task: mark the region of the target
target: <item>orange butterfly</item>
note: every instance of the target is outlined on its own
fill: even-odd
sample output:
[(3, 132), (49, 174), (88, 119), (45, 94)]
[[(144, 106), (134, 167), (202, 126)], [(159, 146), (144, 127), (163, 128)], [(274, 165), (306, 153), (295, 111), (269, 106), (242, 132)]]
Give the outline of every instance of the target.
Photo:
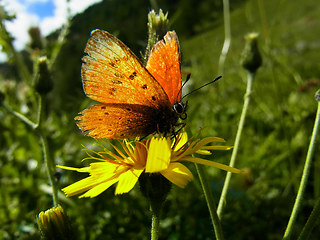
[(163, 40), (156, 43), (152, 49), (145, 67), (128, 47), (118, 39), (106, 31), (98, 30), (91, 31), (91, 36), (87, 43), (85, 50), (86, 55), (82, 58), (83, 62), (81, 72), (84, 91), (88, 97), (101, 103), (86, 108), (75, 119), (79, 128), (87, 135), (96, 138), (122, 139), (127, 138), (133, 138), (139, 136), (146, 136), (155, 132), (168, 133), (175, 133), (174, 127), (179, 125), (177, 122), (179, 118), (185, 119), (187, 104), (180, 102), (181, 98), (181, 79), (179, 43), (177, 35), (174, 31), (167, 32)]

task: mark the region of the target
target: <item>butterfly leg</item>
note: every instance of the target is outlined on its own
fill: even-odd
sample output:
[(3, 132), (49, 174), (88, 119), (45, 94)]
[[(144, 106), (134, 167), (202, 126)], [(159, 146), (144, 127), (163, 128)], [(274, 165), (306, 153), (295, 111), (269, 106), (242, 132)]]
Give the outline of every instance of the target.
[(181, 126), (176, 132), (174, 128), (173, 129), (171, 138), (174, 139), (174, 143), (173, 146), (175, 146), (177, 142), (177, 136), (182, 129), (186, 126), (186, 123), (177, 123), (176, 126)]

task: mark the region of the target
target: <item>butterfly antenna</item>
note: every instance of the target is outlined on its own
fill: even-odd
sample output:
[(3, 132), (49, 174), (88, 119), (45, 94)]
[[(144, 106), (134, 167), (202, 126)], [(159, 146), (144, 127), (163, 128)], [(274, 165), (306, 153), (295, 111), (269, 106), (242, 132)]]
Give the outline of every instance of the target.
[(214, 80), (213, 80), (205, 84), (198, 88), (193, 90), (187, 94), (182, 97), (181, 100), (192, 93), (199, 90), (204, 87), (217, 81), (221, 78), (223, 77), (221, 76), (216, 77)]
[(178, 91), (176, 102), (178, 102), (178, 96), (181, 94), (182, 90), (182, 89), (190, 79), (191, 75), (191, 73), (187, 73), (187, 76), (185, 82), (184, 82), (179, 90), (179, 93)]

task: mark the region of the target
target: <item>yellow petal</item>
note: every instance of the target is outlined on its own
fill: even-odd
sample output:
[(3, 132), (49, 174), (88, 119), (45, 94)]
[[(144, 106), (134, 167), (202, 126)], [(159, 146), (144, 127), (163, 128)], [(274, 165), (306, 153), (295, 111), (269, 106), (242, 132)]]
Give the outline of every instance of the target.
[(206, 155), (211, 155), (212, 153), (210, 151), (206, 150), (200, 150), (196, 151), (197, 154)]
[(62, 189), (62, 190), (66, 195), (67, 197), (75, 195), (84, 192), (97, 186), (107, 181), (109, 181), (118, 177), (121, 173), (125, 172), (128, 168), (127, 167), (119, 166), (111, 164), (106, 164), (108, 163), (101, 164), (101, 167), (103, 169), (95, 168), (100, 165), (100, 162), (99, 164), (93, 163), (90, 165), (93, 166), (93, 170), (91, 169), (88, 170), (91, 176), (76, 182)]
[(225, 142), (225, 140), (221, 138), (215, 137), (207, 137), (203, 139), (198, 142), (193, 148), (193, 152), (195, 152), (202, 149), (207, 149), (204, 146), (209, 143), (214, 142)]
[(103, 162), (95, 162), (90, 164), (90, 171), (89, 169), (90, 175), (102, 176), (106, 176), (107, 175), (111, 177), (115, 175), (115, 172), (120, 173), (123, 171), (126, 171), (128, 167), (120, 164), (115, 163)]
[(80, 168), (70, 167), (58, 165), (55, 166), (62, 169), (63, 169), (75, 171), (80, 172), (89, 172), (87, 171), (91, 168), (90, 167), (86, 167)]
[(182, 188), (184, 188), (187, 183), (193, 179), (193, 175), (192, 174), (187, 167), (180, 163), (174, 162), (175, 163), (171, 163), (167, 169), (163, 171), (160, 173), (170, 181), (176, 185)]
[(233, 148), (232, 146), (204, 146), (200, 149), (206, 150), (204, 149), (209, 150), (229, 150)]
[(87, 197), (91, 197), (91, 198), (95, 197), (100, 194), (107, 189), (112, 185), (118, 181), (118, 178), (115, 178), (111, 179), (99, 184), (88, 191), (84, 194), (79, 197), (80, 198)]
[(130, 169), (130, 170), (124, 173), (119, 176), (119, 181), (116, 188), (115, 193), (115, 195), (126, 193), (130, 191), (134, 186), (138, 180), (139, 177), (143, 170)]
[(183, 161), (187, 161), (200, 164), (207, 165), (213, 167), (214, 167), (227, 171), (234, 173), (241, 173), (242, 171), (236, 168), (231, 167), (223, 164), (207, 160), (201, 159), (202, 158), (188, 157), (184, 157), (180, 160)]
[[(188, 140), (188, 137), (186, 132), (181, 132), (183, 133), (178, 134), (175, 141), (172, 142), (173, 151), (177, 151), (178, 150), (186, 144)], [(176, 144), (174, 147), (173, 144)], [(174, 142), (177, 141), (176, 143)]]
[(167, 139), (163, 137), (161, 138), (152, 138), (150, 142), (147, 159), (146, 165), (145, 172), (150, 173), (158, 172), (163, 170), (167, 168), (170, 162), (171, 155), (170, 138)]
[(62, 190), (66, 195), (68, 197), (79, 194), (80, 193), (84, 192), (88, 190), (93, 186), (97, 184), (95, 179), (91, 177), (87, 177), (87, 178), (80, 180), (62, 189)]

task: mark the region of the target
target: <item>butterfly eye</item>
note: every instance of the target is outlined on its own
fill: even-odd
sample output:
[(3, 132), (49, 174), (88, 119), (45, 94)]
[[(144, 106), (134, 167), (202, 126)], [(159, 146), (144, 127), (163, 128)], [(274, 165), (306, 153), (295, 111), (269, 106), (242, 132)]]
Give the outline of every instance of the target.
[(177, 102), (173, 105), (173, 109), (178, 116), (182, 119), (184, 120), (186, 118), (186, 114), (187, 104), (181, 102)]

